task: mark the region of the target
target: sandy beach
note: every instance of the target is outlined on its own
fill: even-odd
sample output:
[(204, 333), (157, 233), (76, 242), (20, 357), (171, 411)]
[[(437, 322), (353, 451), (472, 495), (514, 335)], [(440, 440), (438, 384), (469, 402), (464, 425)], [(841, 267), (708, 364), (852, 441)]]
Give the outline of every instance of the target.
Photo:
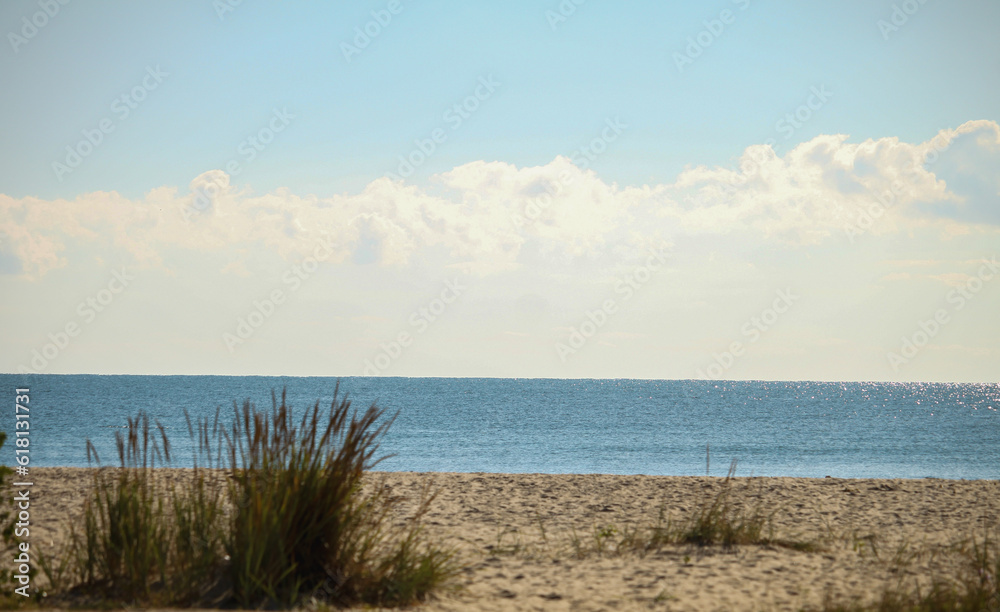
[[(426, 519), (429, 536), (454, 545), (465, 568), (457, 580), (458, 588), (423, 605), (427, 611), (448, 610), (795, 610), (817, 608), (825, 601), (870, 600), (895, 585), (926, 585), (936, 578), (949, 578), (961, 570), (963, 548), (972, 537), (995, 536), (1000, 522), (1000, 481), (988, 481), (768, 478), (689, 477), (584, 475), (412, 473), (371, 473), (370, 482), (383, 484), (414, 502), (424, 484), (430, 482), (440, 491)], [(732, 547), (671, 544), (644, 554), (617, 545), (634, 528), (645, 529), (667, 521), (682, 522), (713, 501), (727, 485), (733, 507), (762, 510), (769, 516), (772, 543)], [(31, 543), (54, 551), (67, 539), (70, 524), (80, 517), (89, 476), (86, 468), (33, 468)], [(163, 470), (164, 479), (184, 478), (182, 470)]]

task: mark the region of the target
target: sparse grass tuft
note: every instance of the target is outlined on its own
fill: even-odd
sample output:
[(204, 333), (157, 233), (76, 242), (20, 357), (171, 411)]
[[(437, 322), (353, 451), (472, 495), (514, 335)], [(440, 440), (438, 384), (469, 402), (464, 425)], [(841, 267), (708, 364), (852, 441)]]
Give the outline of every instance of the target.
[(765, 545), (778, 546), (804, 552), (814, 552), (820, 549), (814, 542), (775, 538), (773, 527), (773, 513), (766, 512), (763, 502), (758, 501), (753, 507), (731, 501), (732, 481), (738, 463), (733, 459), (721, 490), (711, 502), (702, 506), (688, 521), (678, 526), (672, 536), (675, 541), (699, 546), (720, 545), (725, 548), (730, 548), (740, 545)]
[(762, 501), (749, 507), (731, 500), (732, 479), (737, 465), (734, 461), (719, 493), (710, 501), (704, 504), (686, 520), (675, 521), (667, 516), (665, 508), (661, 507), (655, 524), (649, 527), (632, 525), (621, 527), (610, 523), (595, 527), (589, 537), (582, 537), (574, 531), (571, 535), (569, 544), (572, 556), (579, 558), (630, 553), (644, 555), (660, 551), (671, 545), (692, 545), (701, 547), (719, 545), (726, 549), (741, 545), (765, 545), (782, 547), (803, 552), (815, 552), (821, 549), (815, 542), (774, 538), (771, 514), (765, 513)]
[(995, 540), (986, 535), (981, 540), (974, 538), (959, 550), (964, 562), (962, 570), (958, 576), (951, 579), (936, 577), (927, 589), (921, 589), (919, 585), (908, 587), (901, 583), (882, 592), (874, 603), (867, 604), (855, 601), (845, 602), (828, 598), (820, 612), (1000, 612), (1000, 548)]
[(765, 544), (773, 542), (770, 531), (770, 516), (765, 514), (760, 505), (750, 509), (735, 505), (729, 499), (730, 489), (728, 478), (722, 491), (711, 503), (701, 509), (678, 534), (680, 542), (702, 546), (719, 544), (726, 548), (746, 544)]
[[(84, 589), (100, 593), (106, 597), (127, 602), (140, 601), (160, 602), (162, 596), (173, 599), (166, 591), (168, 582), (180, 578), (172, 569), (176, 560), (171, 545), (169, 506), (164, 503), (163, 491), (158, 491), (151, 473), (157, 465), (169, 460), (169, 444), (163, 426), (152, 427), (147, 414), (128, 419), (127, 435), (116, 431), (116, 442), (121, 468), (100, 468), (95, 473), (91, 496), (85, 505), (82, 533), (72, 530), (72, 572)], [(93, 447), (88, 441), (88, 455), (97, 456)]]

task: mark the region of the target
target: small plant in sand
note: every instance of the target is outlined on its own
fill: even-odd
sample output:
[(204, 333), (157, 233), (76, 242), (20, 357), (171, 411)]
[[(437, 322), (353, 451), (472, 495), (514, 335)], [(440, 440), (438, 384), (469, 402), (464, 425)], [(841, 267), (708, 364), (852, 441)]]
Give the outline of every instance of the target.
[(572, 556), (580, 558), (631, 553), (643, 555), (663, 550), (666, 546), (689, 545), (704, 547), (718, 545), (728, 549), (740, 545), (765, 545), (778, 546), (806, 552), (819, 550), (815, 543), (774, 537), (771, 514), (765, 512), (763, 503), (748, 505), (732, 499), (732, 486), (736, 465), (734, 460), (717, 496), (702, 505), (691, 516), (677, 520), (668, 516), (665, 507), (660, 508), (657, 521), (652, 526), (606, 524), (595, 527), (590, 537), (581, 537), (573, 530), (569, 540), (569, 546)]
[(188, 427), (199, 443), (195, 466), (169, 485), (158, 468), (170, 460), (170, 443), (162, 426), (152, 426), (146, 414), (129, 420), (128, 435), (116, 434), (120, 469), (98, 468), (80, 532), (74, 531), (69, 564), (57, 572), (75, 584), (69, 602), (92, 601), (94, 597), (132, 605), (188, 605), (291, 606), (311, 600), (335, 604), (409, 605), (451, 581), (457, 571), (452, 552), (427, 542), (420, 523), (434, 497), (426, 488), (413, 516), (399, 527), (397, 513), (402, 498), (391, 496), (384, 487), (362, 487), (365, 473), (377, 464), (378, 442), (392, 422), (374, 405), (360, 415), (335, 391), (330, 410), (321, 410), (318, 402), (299, 419), (294, 419), (284, 393), (269, 411), (261, 411), (248, 402), (234, 409), (233, 421), (227, 426), (206, 419)]
[(958, 575), (950, 578), (937, 576), (932, 579), (929, 586), (922, 587), (917, 583), (909, 585), (902, 581), (885, 589), (870, 603), (855, 601), (845, 602), (829, 596), (821, 608), (821, 612), (1000, 612), (1000, 547), (996, 538), (987, 534), (981, 538), (973, 538), (957, 547), (957, 553), (961, 560), (961, 568)]
[(694, 544), (700, 546), (719, 544), (727, 548), (743, 544), (765, 544), (773, 541), (770, 530), (770, 517), (764, 513), (761, 505), (749, 509), (731, 502), (730, 497), (731, 488), (728, 476), (722, 490), (712, 502), (702, 507), (687, 523), (681, 527), (677, 536), (681, 543)]
[[(720, 545), (727, 549), (739, 545), (765, 545), (778, 546), (811, 553), (819, 548), (813, 542), (775, 537), (773, 526), (773, 512), (769, 513), (765, 511), (763, 502), (759, 501), (753, 505), (733, 501), (731, 497), (733, 480), (738, 462), (734, 459), (731, 464), (727, 476), (723, 481), (721, 490), (712, 501), (704, 505), (692, 516), (667, 534), (665, 539), (699, 546)], [(658, 534), (659, 539), (665, 537)]]

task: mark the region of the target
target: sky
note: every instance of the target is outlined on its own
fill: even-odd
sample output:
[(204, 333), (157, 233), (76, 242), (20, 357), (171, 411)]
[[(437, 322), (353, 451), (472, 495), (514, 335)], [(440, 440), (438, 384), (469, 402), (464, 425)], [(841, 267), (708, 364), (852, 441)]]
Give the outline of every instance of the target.
[(1, 371), (57, 373), (825, 380), (996, 382), (1000, 366), (1000, 110), (1000, 4), (991, 1), (683, 2), (572, 0), (485, 2), (390, 0), (338, 3), (219, 0), (87, 3), (67, 0), (9, 1), (0, 4), (0, 205)]

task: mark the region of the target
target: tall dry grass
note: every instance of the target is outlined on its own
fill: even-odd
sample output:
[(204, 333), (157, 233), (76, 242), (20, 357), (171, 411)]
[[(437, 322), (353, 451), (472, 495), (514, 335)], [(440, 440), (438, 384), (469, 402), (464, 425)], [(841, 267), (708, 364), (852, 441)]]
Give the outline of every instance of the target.
[[(337, 387), (329, 409), (321, 409), (319, 402), (296, 419), (284, 393), (268, 412), (248, 402), (235, 407), (229, 424), (216, 417), (187, 423), (199, 449), (185, 487), (163, 483), (156, 470), (170, 461), (170, 441), (164, 429), (144, 414), (129, 419), (127, 431), (115, 434), (120, 467), (97, 469), (81, 527), (73, 533), (68, 558), (49, 579), (64, 586), (64, 597), (145, 605), (189, 605), (294, 606), (312, 598), (335, 604), (405, 605), (420, 601), (449, 582), (457, 570), (452, 552), (425, 539), (420, 523), (434, 497), (427, 489), (413, 514), (399, 526), (400, 498), (389, 495), (382, 487), (363, 487), (364, 475), (382, 459), (376, 457), (380, 440), (393, 421), (374, 405), (359, 414)], [(88, 441), (88, 455), (100, 461)]]

